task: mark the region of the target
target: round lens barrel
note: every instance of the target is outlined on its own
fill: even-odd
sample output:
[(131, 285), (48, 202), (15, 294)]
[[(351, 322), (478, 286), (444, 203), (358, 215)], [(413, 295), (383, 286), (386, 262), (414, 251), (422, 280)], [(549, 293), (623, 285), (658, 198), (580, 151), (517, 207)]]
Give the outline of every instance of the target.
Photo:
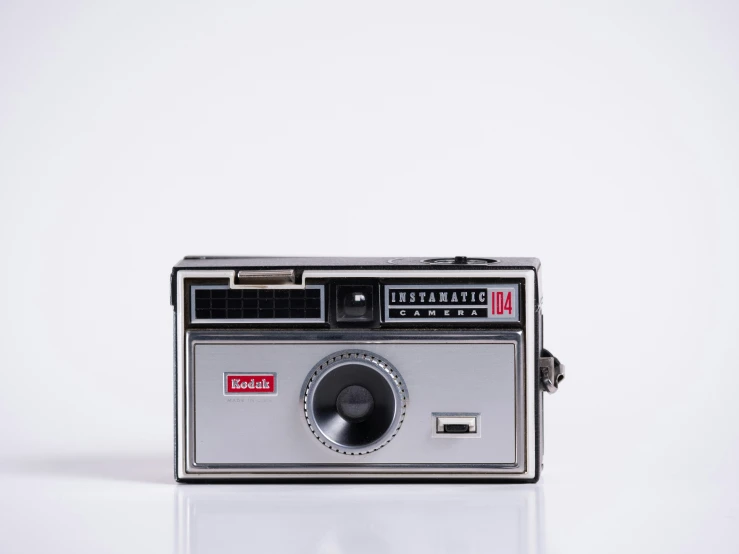
[(329, 447), (342, 452), (359, 454), (368, 452), (380, 447), (390, 440), (402, 422), (406, 398), (404, 389), (398, 379), (379, 358), (373, 356), (366, 358), (355, 356), (327, 363), (324, 369), (313, 376), (306, 390), (306, 416), (315, 434)]

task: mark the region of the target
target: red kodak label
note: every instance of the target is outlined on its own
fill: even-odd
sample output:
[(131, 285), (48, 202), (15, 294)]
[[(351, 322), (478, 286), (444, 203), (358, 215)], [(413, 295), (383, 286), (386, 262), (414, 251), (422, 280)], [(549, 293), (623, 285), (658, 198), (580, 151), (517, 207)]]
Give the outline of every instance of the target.
[(230, 373), (225, 375), (225, 386), (227, 394), (255, 394), (276, 393), (275, 382), (276, 378), (275, 374), (232, 374)]

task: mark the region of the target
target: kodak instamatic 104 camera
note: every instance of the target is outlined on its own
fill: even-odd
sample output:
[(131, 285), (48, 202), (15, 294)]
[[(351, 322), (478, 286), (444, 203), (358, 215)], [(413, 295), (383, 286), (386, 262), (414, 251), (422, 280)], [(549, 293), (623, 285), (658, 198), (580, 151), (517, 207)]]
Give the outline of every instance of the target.
[(540, 262), (533, 258), (456, 258), (331, 258), (187, 257), (173, 268), (171, 293), (175, 330), (175, 376), (176, 480), (188, 482), (283, 480), (457, 480), (537, 482), (542, 465), (543, 393), (556, 391), (565, 369), (542, 345)]

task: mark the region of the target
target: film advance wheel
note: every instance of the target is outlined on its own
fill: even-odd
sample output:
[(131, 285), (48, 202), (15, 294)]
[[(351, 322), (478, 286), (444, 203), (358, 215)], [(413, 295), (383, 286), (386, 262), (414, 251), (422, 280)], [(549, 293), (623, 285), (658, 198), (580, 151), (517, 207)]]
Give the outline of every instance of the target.
[(315, 437), (328, 448), (345, 455), (361, 455), (376, 451), (386, 445), (398, 432), (405, 416), (408, 397), (405, 385), (396, 369), (387, 361), (369, 351), (347, 350), (330, 355), (314, 367), (309, 376), (304, 393), (304, 407), (306, 420)]

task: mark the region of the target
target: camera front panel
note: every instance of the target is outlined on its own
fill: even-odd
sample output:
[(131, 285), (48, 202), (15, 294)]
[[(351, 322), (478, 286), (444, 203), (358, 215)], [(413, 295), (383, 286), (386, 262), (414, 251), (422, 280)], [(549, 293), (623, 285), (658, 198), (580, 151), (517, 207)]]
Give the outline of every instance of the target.
[[(523, 359), (520, 331), (456, 334), (398, 332), (368, 337), (363, 333), (342, 342), (316, 332), (263, 333), (214, 331), (189, 333), (188, 380), (192, 383), (193, 397), (191, 456), (197, 466), (212, 469), (259, 465), (286, 471), (318, 471), (359, 468), (370, 469), (377, 464), (396, 471), (418, 471), (480, 466), (509, 470), (519, 465), (516, 454), (523, 444), (523, 427), (515, 424), (524, 418), (520, 371)], [(328, 374), (315, 376), (317, 366), (330, 360)], [(264, 376), (272, 376), (267, 389), (252, 388), (265, 384)], [(382, 364), (391, 364), (392, 375)]]

